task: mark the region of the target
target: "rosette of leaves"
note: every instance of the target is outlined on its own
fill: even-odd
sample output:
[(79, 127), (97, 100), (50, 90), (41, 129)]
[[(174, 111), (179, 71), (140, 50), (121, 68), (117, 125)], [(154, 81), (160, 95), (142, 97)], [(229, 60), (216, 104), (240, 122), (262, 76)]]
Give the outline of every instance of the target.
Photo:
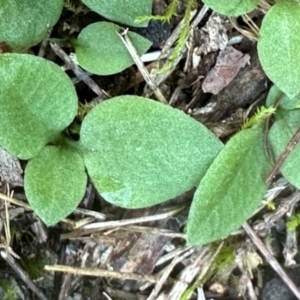
[(76, 114), (77, 108), (77, 97), (71, 81), (57, 65), (44, 59), (24, 54), (2, 54), (0, 58), (0, 72), (2, 80), (1, 88), (0, 115), (1, 124), (0, 145), (19, 158), (29, 160), (25, 170), (24, 186), (26, 195), (31, 206), (38, 216), (48, 225), (55, 224), (73, 211), (84, 195), (87, 178), (85, 167), (100, 194), (110, 203), (129, 208), (147, 207), (162, 202), (183, 192), (198, 184), (209, 166), (224, 145), (202, 125), (182, 112), (151, 100), (135, 96), (119, 96), (98, 105), (90, 111), (83, 121), (79, 142), (72, 141), (64, 129), (69, 126)]

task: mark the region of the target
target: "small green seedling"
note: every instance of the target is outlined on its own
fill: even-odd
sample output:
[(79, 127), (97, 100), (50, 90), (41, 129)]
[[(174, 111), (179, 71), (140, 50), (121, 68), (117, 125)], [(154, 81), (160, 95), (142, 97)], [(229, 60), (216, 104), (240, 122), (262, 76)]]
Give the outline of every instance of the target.
[[(276, 85), (270, 92), (267, 101), (267, 109), (253, 119), (224, 146), (219, 140), (202, 125), (180, 111), (146, 98), (134, 96), (120, 96), (106, 101), (92, 108), (83, 119), (79, 141), (74, 141), (68, 134), (68, 128), (77, 114), (78, 102), (74, 87), (68, 76), (55, 64), (44, 59), (29, 55), (13, 53), (0, 55), (1, 90), (0, 95), (0, 145), (18, 158), (28, 160), (25, 172), (25, 190), (29, 203), (39, 217), (48, 225), (53, 225), (72, 212), (83, 197), (88, 175), (103, 198), (113, 204), (128, 208), (140, 208), (155, 205), (176, 196), (194, 186), (198, 186), (193, 201), (187, 226), (187, 239), (189, 244), (196, 245), (207, 243), (225, 237), (244, 223), (258, 207), (267, 189), (265, 177), (272, 167), (265, 152), (267, 136), (277, 159), (285, 148), (290, 138), (300, 125), (299, 106), (300, 78), (298, 51), (300, 22), (298, 17), (300, 10), (299, 2), (291, 0), (275, 2), (263, 21), (258, 46), (259, 55), (263, 68)], [(62, 9), (62, 1), (6, 1), (1, 1), (0, 11), (1, 21), (0, 40), (11, 46), (14, 52), (20, 52), (41, 41), (46, 35), (49, 28), (57, 21)], [(96, 74), (111, 74), (121, 71), (133, 63), (121, 41), (116, 39), (120, 27), (109, 22), (99, 22), (85, 27), (73, 43), (79, 63), (86, 69)], [(84, 0), (86, 5), (108, 19), (131, 25), (138, 16), (150, 15), (152, 1), (122, 2), (124, 9), (120, 12), (119, 1), (103, 2)], [(233, 1), (204, 0), (206, 4), (220, 13), (235, 16), (249, 12), (257, 6), (258, 0)], [(300, 154), (298, 145), (281, 166), (281, 172), (291, 183), (300, 189), (300, 178), (297, 172)], [(133, 33), (128, 33), (140, 55), (149, 50), (150, 42)], [(277, 108), (274, 123), (269, 133), (265, 129), (265, 117), (274, 112), (273, 105)], [(105, 39), (106, 49), (98, 39)]]
[(5, 54), (0, 56), (0, 71), (4, 87), (0, 103), (0, 116), (3, 129), (0, 134), (0, 144), (14, 155), (22, 159), (29, 159), (25, 172), (24, 184), (29, 203), (37, 214), (48, 225), (55, 224), (74, 210), (83, 196), (87, 179), (85, 168), (100, 193), (107, 201), (120, 206), (131, 208), (147, 207), (172, 198), (198, 184), (213, 160), (222, 148), (222, 143), (202, 125), (180, 111), (145, 98), (134, 96), (120, 96), (97, 105), (87, 115), (83, 121), (80, 133), (80, 140), (76, 143), (62, 132), (72, 122), (77, 110), (77, 99), (75, 90), (70, 80), (58, 66), (41, 58), (23, 54)]

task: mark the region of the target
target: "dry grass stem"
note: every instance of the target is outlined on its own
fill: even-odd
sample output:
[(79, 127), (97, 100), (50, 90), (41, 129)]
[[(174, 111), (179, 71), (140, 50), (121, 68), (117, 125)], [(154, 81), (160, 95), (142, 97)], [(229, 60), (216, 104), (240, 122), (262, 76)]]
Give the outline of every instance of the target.
[(157, 278), (156, 276), (147, 275), (143, 275), (131, 273), (124, 273), (106, 270), (97, 268), (98, 269), (92, 268), (77, 268), (68, 266), (60, 265), (45, 265), (44, 269), (47, 271), (51, 271), (67, 273), (76, 275), (85, 276), (105, 277), (126, 280), (134, 280), (138, 281), (156, 283), (158, 279)]
[[(174, 250), (175, 251), (170, 252), (159, 258), (160, 259), (156, 262), (156, 266), (158, 266), (165, 263), (166, 262), (174, 258), (175, 257), (177, 257), (183, 253), (193, 248), (190, 246), (188, 247), (179, 247)], [(194, 247), (193, 249), (195, 249)]]
[(231, 17), (229, 19), (232, 25), (236, 30), (249, 39), (253, 41), (257, 41), (258, 40), (258, 36), (255, 32), (248, 30), (247, 30), (243, 28), (238, 25), (237, 20), (236, 18)]
[(24, 208), (28, 210), (32, 211), (32, 210), (29, 204), (26, 203), (20, 200), (15, 199), (11, 197), (5, 195), (1, 193), (0, 194), (0, 199), (6, 201), (10, 202), (11, 203)]
[(159, 214), (156, 215), (143, 217), (124, 220), (101, 222), (94, 223), (83, 226), (82, 230), (87, 230), (91, 229), (96, 230), (101, 229), (114, 228), (142, 222), (149, 222), (164, 219), (172, 216), (175, 215), (184, 209), (185, 209), (186, 206), (180, 206), (178, 209), (178, 207), (168, 212)]
[(127, 34), (127, 30), (125, 30), (120, 34), (119, 32), (118, 34), (134, 61), (143, 77), (145, 81), (151, 89), (157, 98), (161, 103), (168, 104), (168, 102), (159, 88), (151, 78), (149, 73), (138, 54)]
[(157, 228), (142, 226), (136, 226), (132, 225), (130, 226), (122, 227), (122, 230), (129, 231), (139, 232), (144, 233), (154, 234), (163, 236), (167, 236), (173, 238), (179, 238), (186, 239), (186, 234), (183, 233), (173, 232), (170, 230), (165, 229), (161, 228)]
[[(165, 299), (167, 300), (180, 299), (189, 286), (196, 276), (198, 276), (198, 282), (202, 280), (203, 276), (205, 275), (209, 268), (215, 256), (218, 251), (219, 251), (220, 247), (219, 246), (215, 254), (212, 254), (209, 246), (203, 246), (199, 251), (197, 256), (195, 260), (184, 269), (180, 274), (172, 288)], [(190, 249), (192, 250), (196, 248)]]
[(157, 283), (156, 284), (151, 293), (147, 299), (148, 300), (153, 300), (157, 299), (157, 297), (163, 286), (167, 280), (175, 266), (184, 259), (188, 257), (197, 250), (194, 248), (186, 248), (186, 252), (184, 253), (180, 256), (176, 256), (170, 264), (165, 268), (164, 272)]

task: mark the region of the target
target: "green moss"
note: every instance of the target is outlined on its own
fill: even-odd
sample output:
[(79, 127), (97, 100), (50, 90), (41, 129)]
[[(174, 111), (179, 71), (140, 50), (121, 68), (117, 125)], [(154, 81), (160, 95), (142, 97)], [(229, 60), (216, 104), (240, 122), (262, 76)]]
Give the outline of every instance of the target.
[(32, 255), (32, 256), (24, 258), (21, 259), (21, 264), (23, 268), (27, 273), (29, 277), (33, 280), (36, 280), (44, 276), (44, 266), (46, 263), (45, 259), (43, 258), (39, 255)]
[[(186, 7), (185, 12), (183, 18), (183, 25), (178, 39), (175, 47), (168, 60), (164, 66), (157, 73), (163, 73), (167, 71), (172, 68), (173, 64), (176, 59), (180, 54), (182, 50), (185, 45), (188, 38), (190, 27), (190, 16), (193, 9), (197, 7), (197, 2), (194, 0), (186, 0)], [(172, 16), (176, 15), (176, 9), (179, 3), (179, 0), (172, 0), (169, 5), (164, 15), (146, 16), (141, 17), (136, 20), (136, 22), (141, 22), (147, 20), (159, 20), (163, 22), (170, 22)]]
[(3, 290), (4, 294), (3, 299), (6, 300), (18, 300), (17, 289), (12, 283), (5, 279), (6, 280), (2, 280), (0, 286)]

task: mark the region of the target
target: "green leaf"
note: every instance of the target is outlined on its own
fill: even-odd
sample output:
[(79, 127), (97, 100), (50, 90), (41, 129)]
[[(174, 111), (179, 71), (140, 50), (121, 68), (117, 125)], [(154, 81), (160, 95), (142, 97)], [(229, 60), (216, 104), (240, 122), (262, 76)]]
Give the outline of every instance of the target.
[(0, 0), (0, 42), (5, 42), (11, 46), (15, 52), (19, 52), (28, 48), (38, 43), (46, 37), (48, 31), (57, 21), (61, 13), (63, 6), (63, 0), (28, 0), (24, 1), (14, 0)]
[(209, 168), (202, 180), (194, 196), (188, 219), (187, 230), (188, 243), (191, 245), (202, 245), (213, 241), (225, 237), (238, 228), (251, 216), (262, 200), (267, 189), (265, 182), (265, 177), (267, 173), (271, 168), (270, 164), (264, 152), (264, 137), (263, 126), (259, 126), (239, 132), (228, 142)]
[(294, 98), (300, 91), (300, 87), (299, 83), (300, 79), (300, 50), (299, 52), (300, 37), (299, 33), (300, 29), (300, 3), (292, 0), (280, 1), (276, 3), (268, 12), (266, 16), (264, 17), (260, 31), (260, 37), (258, 43), (258, 52), (260, 61), (264, 70), (269, 78), (290, 98)]
[(129, 208), (147, 207), (167, 200), (197, 185), (211, 163), (222, 147), (222, 143), (201, 124), (180, 111), (148, 99), (135, 96), (121, 96), (107, 101), (97, 106), (87, 115), (82, 124), (80, 141), (86, 166), (89, 174), (100, 194), (108, 201), (116, 205)]
[(280, 104), (279, 107), (286, 110), (292, 110), (296, 109), (297, 105), (298, 107), (300, 103), (300, 96), (299, 94), (293, 98), (291, 99), (287, 96), (275, 85), (273, 85), (268, 94), (266, 101), (266, 105), (268, 106), (275, 105), (275, 102), (276, 104), (277, 100), (280, 100)]
[(71, 81), (68, 77), (58, 66), (51, 62), (41, 58), (30, 55), (22, 54), (2, 54), (0, 57), (0, 72), (1, 82), (0, 93), (1, 97), (0, 106), (0, 118), (1, 122), (0, 143), (7, 151), (21, 159), (28, 159), (33, 157), (43, 148), (46, 143), (55, 139), (63, 129), (71, 123), (77, 112), (77, 99), (76, 92)]
[(210, 0), (202, 0), (203, 2), (213, 10), (221, 14), (223, 14), (227, 16), (237, 16), (245, 14), (255, 9), (258, 4), (259, 0), (234, 0), (230, 1)]
[[(296, 131), (297, 131), (300, 126), (300, 110), (296, 110), (292, 111), (278, 110), (275, 116), (276, 117), (276, 121), (271, 128), (269, 133), (269, 137), (276, 159), (280, 156)], [(288, 156), (280, 170), (285, 178), (292, 184), (299, 188), (300, 188), (300, 174), (299, 170), (300, 162), (300, 144), (298, 143), (292, 152)]]
[(130, 26), (141, 27), (146, 27), (148, 24), (147, 20), (141, 23), (135, 23), (135, 21), (138, 17), (151, 15), (152, 9), (152, 0), (129, 0), (131, 1), (123, 0), (100, 1), (96, 0), (81, 0), (86, 5), (92, 10), (110, 20), (125, 24)]
[(55, 224), (70, 214), (77, 206), (84, 195), (87, 178), (83, 161), (79, 154), (69, 148), (61, 148), (54, 146), (47, 146), (42, 150), (38, 156), (29, 161), (26, 167), (25, 173), (24, 184), (26, 195), (29, 202), (35, 213), (49, 226)]
[[(83, 68), (92, 73), (100, 75), (108, 75), (117, 73), (132, 65), (134, 62), (125, 46), (117, 33), (120, 29), (120, 27), (112, 23), (104, 22), (97, 22), (99, 23), (94, 23), (84, 28), (79, 35), (77, 40), (74, 45), (78, 62)], [(140, 56), (143, 54), (152, 46), (150, 41), (137, 34), (132, 32), (128, 32), (128, 35)]]

